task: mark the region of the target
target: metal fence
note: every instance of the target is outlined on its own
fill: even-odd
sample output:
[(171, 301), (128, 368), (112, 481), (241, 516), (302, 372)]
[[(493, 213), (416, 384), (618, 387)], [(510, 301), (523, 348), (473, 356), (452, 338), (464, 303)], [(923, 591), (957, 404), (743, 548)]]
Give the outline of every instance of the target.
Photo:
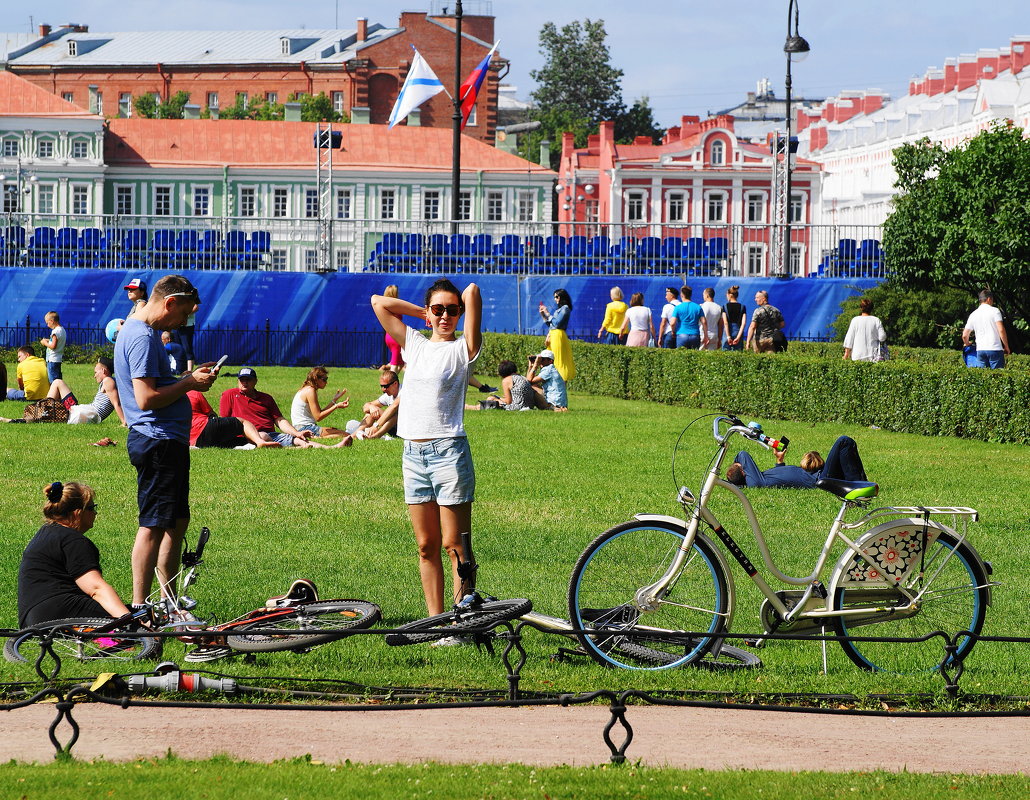
[[(344, 272), (457, 272), (514, 274), (595, 275), (601, 274), (765, 277), (774, 275), (774, 224), (681, 224), (517, 222), (461, 219), (455, 235), (448, 220), (335, 219), (330, 220), (333, 270)], [(77, 215), (26, 214), (0, 216), (0, 266), (76, 267), (130, 269), (266, 270), (312, 273), (319, 270), (319, 221), (315, 218)], [(793, 224), (789, 274), (798, 277), (883, 277), (888, 269), (879, 226)]]

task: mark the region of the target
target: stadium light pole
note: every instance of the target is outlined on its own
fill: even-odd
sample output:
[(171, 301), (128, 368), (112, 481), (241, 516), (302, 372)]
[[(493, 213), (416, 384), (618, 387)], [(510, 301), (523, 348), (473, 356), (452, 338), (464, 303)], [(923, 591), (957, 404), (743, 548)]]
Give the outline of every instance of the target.
[(802, 61), (810, 51), (810, 45), (798, 32), (798, 0), (789, 0), (787, 22), (787, 36), (783, 49), (786, 56), (785, 103), (786, 115), (786, 135), (784, 143), (785, 175), (785, 198), (786, 206), (785, 213), (783, 251), (782, 262), (784, 273), (791, 274), (791, 217), (792, 195), (791, 129), (792, 121), (792, 82), (791, 65), (793, 61)]

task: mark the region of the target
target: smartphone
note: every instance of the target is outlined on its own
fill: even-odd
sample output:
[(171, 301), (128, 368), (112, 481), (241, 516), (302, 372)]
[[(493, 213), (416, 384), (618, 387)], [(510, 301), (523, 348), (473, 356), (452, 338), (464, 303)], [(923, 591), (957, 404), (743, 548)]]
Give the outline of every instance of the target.
[(219, 359), (215, 365), (212, 370), (213, 373), (217, 373), (223, 365), (228, 359), (228, 354), (225, 354)]

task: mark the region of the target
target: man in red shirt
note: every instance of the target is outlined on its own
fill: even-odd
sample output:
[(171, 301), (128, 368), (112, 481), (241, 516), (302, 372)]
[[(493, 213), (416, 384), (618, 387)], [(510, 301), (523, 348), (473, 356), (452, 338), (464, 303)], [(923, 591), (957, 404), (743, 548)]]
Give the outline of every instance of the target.
[[(235, 417), (253, 424), (262, 437), (277, 442), (284, 447), (316, 447), (325, 448), (330, 446), (308, 440), (312, 435), (311, 431), (299, 431), (282, 414), (274, 398), (270, 395), (256, 390), (257, 376), (254, 368), (242, 367), (238, 374), (238, 387), (229, 389), (222, 393), (220, 404), (220, 417)], [(347, 437), (334, 447), (349, 446), (353, 440)], [(282, 433), (276, 433), (277, 426)]]
[(216, 415), (204, 395), (200, 392), (192, 391), (187, 393), (192, 413), (190, 439), (190, 445), (199, 448), (213, 447), (228, 448), (281, 447), (280, 443), (259, 432), (252, 422), (234, 417), (220, 417)]

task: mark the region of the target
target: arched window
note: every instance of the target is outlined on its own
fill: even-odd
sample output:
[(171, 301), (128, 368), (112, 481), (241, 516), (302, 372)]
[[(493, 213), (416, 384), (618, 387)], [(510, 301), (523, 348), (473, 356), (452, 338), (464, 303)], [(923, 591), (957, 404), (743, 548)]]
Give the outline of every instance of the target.
[(720, 140), (716, 140), (711, 144), (710, 155), (710, 162), (712, 166), (720, 166), (725, 164), (725, 146), (724, 142)]

